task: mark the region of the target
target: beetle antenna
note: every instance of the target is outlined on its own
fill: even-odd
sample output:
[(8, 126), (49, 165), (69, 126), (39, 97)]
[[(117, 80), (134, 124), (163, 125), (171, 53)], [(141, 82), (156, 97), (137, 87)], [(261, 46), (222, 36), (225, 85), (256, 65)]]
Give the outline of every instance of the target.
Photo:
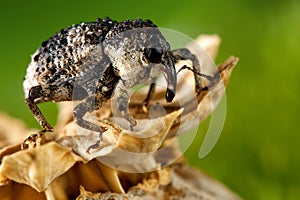
[(213, 81), (214, 78), (211, 76), (206, 74), (200, 73), (191, 68), (186, 65), (183, 66), (178, 70), (176, 74), (178, 75), (180, 71), (185, 70), (183, 69), (187, 69), (200, 76), (205, 78), (210, 81)]

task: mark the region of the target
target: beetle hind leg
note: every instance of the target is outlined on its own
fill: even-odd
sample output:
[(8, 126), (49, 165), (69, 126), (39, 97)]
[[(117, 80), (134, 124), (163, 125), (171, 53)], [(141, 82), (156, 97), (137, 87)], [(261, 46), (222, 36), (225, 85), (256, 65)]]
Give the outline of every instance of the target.
[[(30, 110), (33, 114), (35, 118), (39, 123), (43, 129), (43, 130), (31, 135), (27, 137), (21, 145), (21, 149), (25, 149), (30, 147), (32, 146), (34, 147), (39, 144), (42, 143), (44, 133), (47, 132), (52, 132), (53, 128), (47, 120), (37, 105), (38, 103), (52, 101), (52, 100), (59, 101), (64, 101), (71, 100), (72, 96), (72, 93), (70, 89), (71, 85), (65, 84), (61, 86), (48, 85), (50, 86), (43, 86), (39, 85), (32, 87), (29, 91), (28, 97), (27, 97), (25, 101)], [(63, 94), (65, 95), (60, 95)]]
[[(40, 85), (36, 86), (35, 86), (30, 89), (28, 97), (25, 101), (30, 110), (34, 116), (35, 118), (44, 129), (45, 130), (51, 130), (53, 129), (51, 125), (48, 122), (45, 117), (42, 113), (40, 109), (38, 108), (37, 104), (41, 102), (46, 102), (44, 94), (45, 94), (45, 88), (44, 88)], [(47, 92), (49, 91), (47, 88)]]
[(46, 131), (50, 131), (53, 129), (52, 127), (46, 119), (39, 108), (38, 108), (37, 104), (43, 102), (55, 101), (56, 102), (64, 101), (68, 101), (72, 100), (72, 91), (73, 87), (70, 83), (65, 83), (59, 86), (55, 85), (42, 86), (40, 85), (32, 87), (29, 91), (29, 94), (25, 101), (28, 106), (30, 110), (33, 114), (35, 118), (39, 123)]
[(32, 147), (35, 147), (40, 145), (45, 142), (43, 141), (45, 140), (44, 135), (47, 131), (45, 130), (41, 130), (43, 131), (40, 131), (34, 134), (32, 134), (25, 139), (21, 145), (21, 148), (22, 150), (25, 149)]

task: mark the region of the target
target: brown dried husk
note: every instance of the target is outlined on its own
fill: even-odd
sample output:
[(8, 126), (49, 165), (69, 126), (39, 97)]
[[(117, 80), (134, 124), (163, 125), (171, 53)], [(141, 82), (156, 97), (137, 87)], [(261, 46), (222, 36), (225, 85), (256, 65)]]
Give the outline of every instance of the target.
[[(141, 99), (145, 99), (146, 89), (139, 90), (131, 96), (130, 111), (137, 120), (137, 126), (132, 129), (125, 128), (127, 123), (120, 119), (111, 117), (112, 108), (109, 103), (101, 109), (86, 116), (86, 119), (107, 129), (99, 145), (94, 145), (99, 138), (96, 133), (81, 128), (74, 123), (72, 113), (72, 103), (61, 103), (59, 117), (55, 132), (51, 137), (44, 136), (37, 147), (20, 151), (20, 142), (25, 138), (20, 136), (32, 134), (32, 130), (27, 129), (22, 123), (9, 118), (7, 123), (0, 124), (1, 149), (0, 154), (1, 163), (0, 168), (0, 199), (74, 199), (78, 196), (78, 199), (132, 199), (137, 196), (146, 199), (166, 199), (170, 198), (195, 199), (239, 199), (232, 193), (219, 183), (209, 178), (188, 166), (182, 159), (175, 136), (179, 133), (179, 125), (185, 131), (193, 127), (195, 119), (199, 123), (209, 116), (223, 96), (233, 68), (237, 63), (238, 59), (232, 56), (217, 68), (211, 75), (220, 73), (221, 78), (214, 82), (207, 82), (208, 90), (201, 93), (197, 98), (198, 103), (194, 106), (190, 106), (194, 100), (187, 99), (184, 104), (179, 106), (179, 99), (173, 103), (166, 104), (164, 98), (164, 89), (158, 88), (150, 104), (160, 103), (166, 109), (166, 114), (149, 120), (148, 113), (143, 112)], [(220, 41), (219, 37), (215, 35), (205, 35), (198, 38), (197, 42), (212, 58), (216, 56)], [(178, 81), (178, 96), (183, 92), (186, 84), (194, 85), (193, 73), (186, 71)], [(187, 46), (197, 55), (206, 73), (210, 71), (204, 67), (211, 62), (198, 52), (195, 45)], [(87, 150), (93, 144), (95, 148)], [(15, 140), (8, 138), (23, 138)]]

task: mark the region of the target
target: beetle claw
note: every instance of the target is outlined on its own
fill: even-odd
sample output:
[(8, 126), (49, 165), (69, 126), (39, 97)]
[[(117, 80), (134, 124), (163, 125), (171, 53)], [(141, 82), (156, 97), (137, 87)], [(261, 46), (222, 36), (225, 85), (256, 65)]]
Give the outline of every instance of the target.
[(21, 145), (21, 149), (23, 150), (29, 148), (38, 146), (42, 144), (43, 142), (44, 144), (45, 137), (44, 139), (44, 134), (47, 132), (52, 132), (52, 130), (44, 130), (46, 129), (43, 130), (38, 132), (27, 137)]

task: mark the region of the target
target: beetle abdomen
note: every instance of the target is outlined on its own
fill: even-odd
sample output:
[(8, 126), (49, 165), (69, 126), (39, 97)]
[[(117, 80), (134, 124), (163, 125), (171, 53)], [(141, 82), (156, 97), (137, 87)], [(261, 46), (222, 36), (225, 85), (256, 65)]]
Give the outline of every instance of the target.
[(99, 19), (95, 22), (91, 22), (74, 25), (62, 30), (54, 35), (48, 40), (43, 42), (40, 48), (32, 55), (32, 59), (27, 71), (23, 87), (26, 95), (31, 87), (37, 85), (48, 85), (52, 84), (56, 85), (69, 80), (75, 77), (81, 76), (85, 72), (89, 71), (92, 66), (85, 65), (84, 70), (82, 67), (82, 63), (92, 50), (103, 41), (107, 33), (116, 22), (108, 18), (103, 19)]

